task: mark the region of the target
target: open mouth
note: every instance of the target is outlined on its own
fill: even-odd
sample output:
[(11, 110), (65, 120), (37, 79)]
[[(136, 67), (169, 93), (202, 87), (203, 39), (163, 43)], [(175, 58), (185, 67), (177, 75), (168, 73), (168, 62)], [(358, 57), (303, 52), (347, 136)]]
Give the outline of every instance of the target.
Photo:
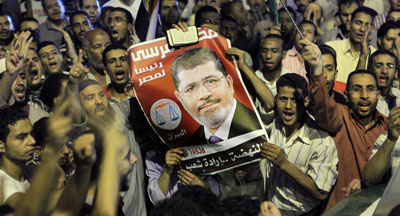
[(371, 104), (370, 102), (359, 102), (358, 104), (360, 111), (364, 112), (368, 112), (370, 110)]
[(125, 76), (123, 75), (125, 75), (124, 71), (117, 71), (116, 74), (116, 79), (119, 80), (123, 80)]
[(116, 31), (112, 31), (112, 38), (118, 38), (118, 32)]
[(378, 80), (379, 80), (380, 83), (386, 83), (389, 79), (389, 77), (387, 76), (379, 76)]
[(31, 80), (35, 80), (39, 78), (38, 75), (38, 70), (35, 69), (33, 70), (29, 73), (30, 77)]
[(294, 112), (286, 111), (284, 111), (282, 115), (284, 120), (286, 121), (290, 121), (293, 120), (294, 116)]
[(57, 62), (53, 61), (55, 62), (50, 62), (49, 65), (50, 68), (56, 68), (57, 66)]

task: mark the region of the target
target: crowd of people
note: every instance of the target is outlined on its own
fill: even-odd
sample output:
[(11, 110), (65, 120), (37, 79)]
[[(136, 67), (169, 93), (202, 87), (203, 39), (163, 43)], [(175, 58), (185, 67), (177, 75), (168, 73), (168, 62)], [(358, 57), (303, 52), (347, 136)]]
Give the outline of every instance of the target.
[[(273, 3), (261, 0), (161, 0), (157, 1), (125, 0), (2, 0), (0, 8), (0, 214), (21, 215), (219, 215), (321, 215), (347, 196), (364, 188), (388, 182), (392, 174), (400, 166), (400, 79), (398, 73), (400, 66), (400, 0), (278, 0)], [(130, 74), (131, 65), (127, 52), (132, 45), (166, 36), (166, 31), (173, 28), (186, 31), (188, 26), (206, 27), (229, 39), (232, 47), (225, 51), (226, 58), (236, 60), (245, 85), (260, 116), (269, 141), (262, 143), (259, 162), (212, 175), (197, 175), (179, 166), (184, 154), (182, 150), (165, 145), (149, 124), (137, 100)], [(187, 111), (185, 97), (190, 96), (190, 100), (207, 101), (214, 93), (209, 89), (222, 86), (232, 95), (232, 80), (215, 54), (201, 48), (199, 53), (180, 58), (172, 67), (177, 97)], [(204, 124), (202, 129), (209, 138), (204, 141), (211, 145), (218, 132), (213, 124)], [(183, 84), (203, 75), (219, 77), (211, 81), (206, 78), (188, 87)], [(195, 66), (182, 69), (187, 61), (197, 62)], [(207, 98), (198, 97), (200, 89), (211, 95)], [(233, 99), (230, 103), (233, 107), (245, 106)], [(253, 124), (256, 119), (241, 120), (243, 124)], [(221, 100), (214, 100), (216, 109), (220, 109)], [(187, 75), (188, 71), (197, 72), (196, 76)], [(156, 19), (151, 19), (153, 12), (158, 13)]]

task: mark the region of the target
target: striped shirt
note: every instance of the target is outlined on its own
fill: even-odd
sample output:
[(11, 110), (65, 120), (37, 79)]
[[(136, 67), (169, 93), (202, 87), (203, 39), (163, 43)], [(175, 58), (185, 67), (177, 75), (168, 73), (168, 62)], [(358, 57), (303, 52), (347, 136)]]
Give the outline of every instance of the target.
[(284, 68), (293, 73), (294, 73), (298, 74), (302, 76), (308, 81), (308, 79), (306, 76), (307, 73), (304, 62), (301, 62), (298, 57), (299, 54), (294, 46), (293, 45), (292, 49), (288, 50), (286, 54), (286, 55), (282, 61), (282, 64)]
[[(337, 165), (338, 159), (336, 147), (332, 137), (331, 137), (324, 131), (316, 129), (314, 122), (309, 118), (304, 125), (286, 142), (285, 129), (281, 125), (274, 122), (267, 129), (270, 138), (270, 142), (282, 148), (288, 160), (303, 172), (312, 178), (318, 188), (323, 191), (329, 192), (335, 183), (337, 176)], [(293, 178), (265, 159), (263, 159), (260, 166), (264, 179), (264, 186), (267, 199), (273, 202), (283, 215), (301, 215), (309, 211), (318, 205), (321, 202), (311, 196), (309, 192), (302, 188)]]

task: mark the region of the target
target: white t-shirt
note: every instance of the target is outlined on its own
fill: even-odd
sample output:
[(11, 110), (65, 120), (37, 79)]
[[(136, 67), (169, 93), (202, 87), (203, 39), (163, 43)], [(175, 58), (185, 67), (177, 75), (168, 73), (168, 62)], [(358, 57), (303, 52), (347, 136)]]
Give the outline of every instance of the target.
[(19, 192), (24, 193), (27, 191), (30, 185), (30, 183), (26, 180), (23, 182), (18, 181), (13, 178), (7, 174), (7, 173), (0, 169), (0, 176), (2, 183), (2, 194), (3, 200), (1, 200), (1, 204), (4, 204), (5, 202), (9, 197), (15, 193)]

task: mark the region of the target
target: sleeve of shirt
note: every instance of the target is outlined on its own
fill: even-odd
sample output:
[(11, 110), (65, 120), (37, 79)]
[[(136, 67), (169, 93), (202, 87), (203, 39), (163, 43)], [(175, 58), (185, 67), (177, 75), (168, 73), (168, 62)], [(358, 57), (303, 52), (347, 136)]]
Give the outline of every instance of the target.
[(324, 191), (329, 192), (335, 183), (338, 174), (337, 169), (338, 158), (336, 146), (334, 142), (333, 138), (326, 134), (325, 138), (320, 138), (321, 142), (315, 146), (314, 154), (311, 159), (309, 163), (309, 167), (306, 173), (312, 178), (319, 189)]
[(318, 126), (322, 128), (330, 133), (334, 133), (338, 132), (343, 124), (343, 119), (342, 114), (338, 106), (333, 98), (329, 94), (325, 78), (322, 72), (319, 76), (312, 76), (311, 89), (310, 93), (311, 101), (310, 106), (309, 106), (313, 116), (315, 117)]
[(204, 175), (203, 180), (204, 180), (208, 182), (210, 186), (210, 191), (218, 197), (219, 197), (220, 193), (219, 183), (218, 182), (213, 176), (209, 175), (205, 176)]
[(146, 175), (148, 176), (149, 180), (147, 188), (147, 190), (150, 200), (154, 205), (168, 197), (169, 197), (170, 193), (169, 191), (166, 197), (165, 195), (164, 195), (159, 187), (158, 182), (159, 177), (160, 177), (163, 170), (163, 167), (156, 163), (146, 158), (145, 162), (146, 164)]

